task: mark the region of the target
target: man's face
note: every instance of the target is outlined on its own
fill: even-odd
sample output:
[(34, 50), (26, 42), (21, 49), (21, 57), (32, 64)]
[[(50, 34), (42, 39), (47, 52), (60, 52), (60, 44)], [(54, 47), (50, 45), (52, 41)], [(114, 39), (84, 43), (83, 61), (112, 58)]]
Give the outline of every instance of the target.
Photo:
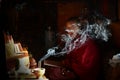
[(79, 28), (76, 23), (72, 22), (67, 22), (66, 25), (66, 30), (65, 30), (69, 35), (70, 37), (75, 38), (79, 30)]

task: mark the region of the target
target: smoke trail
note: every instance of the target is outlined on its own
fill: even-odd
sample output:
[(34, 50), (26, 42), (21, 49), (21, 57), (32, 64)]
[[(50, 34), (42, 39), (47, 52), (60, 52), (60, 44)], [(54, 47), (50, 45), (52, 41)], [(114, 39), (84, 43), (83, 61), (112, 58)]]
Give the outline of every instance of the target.
[(79, 42), (80, 38), (80, 37), (75, 40), (74, 41), (73, 43), (72, 40), (74, 40), (70, 37), (71, 36), (67, 34), (63, 34), (62, 36), (61, 34), (61, 40), (65, 42), (65, 44), (64, 48), (61, 48), (63, 49), (59, 52), (56, 51), (59, 49), (59, 45), (55, 47), (48, 49), (47, 54), (40, 59), (40, 61), (42, 61), (46, 59), (51, 56), (62, 56), (69, 53), (70, 52), (76, 48), (80, 46), (77, 44), (80, 44), (76, 42)]
[[(46, 59), (51, 56), (61, 55), (68, 54), (73, 50), (81, 47), (81, 45), (85, 43), (88, 39), (89, 38), (96, 39), (100, 39), (104, 41), (108, 41), (108, 37), (112, 35), (111, 34), (107, 28), (107, 26), (111, 23), (109, 19), (107, 19), (104, 17), (100, 15), (96, 14), (95, 16), (90, 17), (90, 18), (92, 21), (92, 24), (90, 23), (91, 21), (88, 20), (90, 19), (79, 18), (81, 19), (79, 23), (77, 24), (73, 24), (75, 28), (77, 25), (77, 27), (81, 27), (80, 28), (77, 34), (80, 35), (76, 38), (72, 38), (69, 34), (62, 34), (61, 37), (61, 41), (65, 42), (65, 44), (63, 48), (62, 47), (61, 51), (57, 52), (57, 49), (59, 49), (59, 45), (55, 47), (48, 49), (47, 54), (40, 59), (40, 61), (42, 61)], [(73, 32), (74, 34), (74, 30), (70, 30), (66, 29), (65, 31), (69, 32)]]

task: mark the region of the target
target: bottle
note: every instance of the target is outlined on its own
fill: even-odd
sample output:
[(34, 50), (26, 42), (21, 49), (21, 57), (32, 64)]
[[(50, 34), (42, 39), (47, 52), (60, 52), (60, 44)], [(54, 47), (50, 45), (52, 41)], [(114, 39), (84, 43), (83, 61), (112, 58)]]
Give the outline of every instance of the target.
[(45, 29), (45, 46), (46, 50), (47, 50), (52, 47), (53, 47), (55, 42), (54, 37), (54, 32), (52, 30), (51, 26), (49, 26), (48, 26), (46, 31)]
[(38, 68), (37, 67), (37, 63), (35, 59), (33, 58), (32, 54), (29, 54), (30, 64), (30, 69)]

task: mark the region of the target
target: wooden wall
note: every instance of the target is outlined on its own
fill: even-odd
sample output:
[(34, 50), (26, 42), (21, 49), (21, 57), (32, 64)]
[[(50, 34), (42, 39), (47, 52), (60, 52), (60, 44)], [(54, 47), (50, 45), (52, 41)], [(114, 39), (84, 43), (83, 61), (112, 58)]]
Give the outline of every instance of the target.
[(58, 7), (57, 5), (58, 9), (58, 21), (57, 19), (58, 23), (58, 31), (60, 32), (64, 31), (65, 25), (66, 20), (71, 17), (76, 16), (80, 16), (82, 10), (87, 7), (87, 4), (83, 2), (70, 2), (66, 3), (58, 3)]
[(117, 5), (118, 9), (118, 15), (120, 21), (120, 0), (118, 0), (118, 7)]
[(113, 22), (110, 27), (111, 27), (112, 37), (113, 44), (116, 45), (114, 46), (120, 50), (120, 21), (117, 22)]
[[(118, 17), (116, 9), (116, 0), (93, 0), (88, 2), (87, 0), (83, 1), (84, 0), (78, 1), (57, 1), (47, 1), (43, 2), (35, 0), (36, 1), (29, 1), (25, 3), (27, 3), (23, 8), (22, 10), (16, 10), (15, 7), (17, 3), (18, 2), (14, 3), (14, 1), (7, 1), (11, 3), (7, 3), (8, 7), (5, 8), (6, 17), (5, 26), (9, 29), (13, 36), (13, 37), (16, 41), (20, 41), (24, 46), (27, 46), (29, 50), (38, 60), (41, 55), (41, 54), (45, 54), (45, 35), (44, 33), (47, 27), (50, 26), (51, 26), (54, 32), (57, 33), (64, 31), (65, 21), (69, 18), (73, 16), (79, 16), (81, 12), (85, 7), (89, 5), (89, 8), (91, 5), (93, 9), (100, 10), (102, 14), (111, 19), (113, 20), (111, 21), (116, 21)], [(119, 31), (115, 31), (118, 30), (118, 27), (112, 27), (112, 28), (114, 31), (114, 40), (112, 41), (116, 41), (114, 43), (118, 42), (120, 40), (115, 36), (119, 36)]]
[(41, 2), (43, 3), (37, 2), (39, 3), (26, 3), (26, 5), (24, 5), (22, 9), (16, 9), (16, 5), (18, 4), (21, 5), (21, 3), (16, 3), (16, 4), (12, 6), (8, 6), (11, 8), (8, 9), (7, 7), (5, 12), (6, 14), (5, 29), (5, 31), (7, 31), (12, 35), (15, 42), (21, 42), (21, 43), (23, 47), (27, 47), (29, 52), (29, 53), (33, 54), (33, 55), (37, 61), (38, 60), (39, 60), (42, 55), (45, 54), (46, 54), (45, 47), (45, 31), (49, 25), (50, 27), (51, 25), (52, 30), (56, 31), (54, 30), (56, 30), (57, 12), (57, 9), (56, 4), (52, 3), (48, 4), (50, 3), (45, 3)]

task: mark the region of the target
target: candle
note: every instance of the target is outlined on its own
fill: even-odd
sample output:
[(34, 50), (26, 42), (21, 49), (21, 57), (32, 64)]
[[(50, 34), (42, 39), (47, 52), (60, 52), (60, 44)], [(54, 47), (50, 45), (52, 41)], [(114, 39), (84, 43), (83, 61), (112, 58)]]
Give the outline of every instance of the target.
[(41, 61), (38, 62), (38, 67), (41, 68)]

